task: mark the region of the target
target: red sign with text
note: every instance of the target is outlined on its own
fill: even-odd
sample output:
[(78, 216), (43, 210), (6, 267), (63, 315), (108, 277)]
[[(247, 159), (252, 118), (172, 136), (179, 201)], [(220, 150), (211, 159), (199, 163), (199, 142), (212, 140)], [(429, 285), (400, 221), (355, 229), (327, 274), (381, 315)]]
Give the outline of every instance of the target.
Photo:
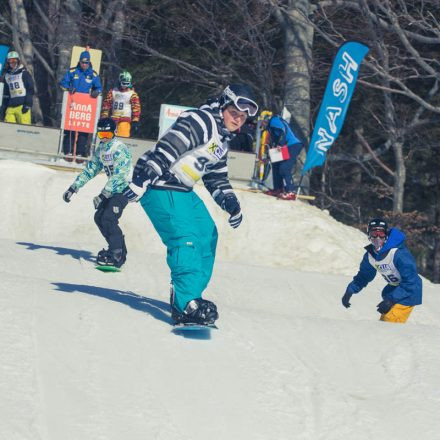
[(97, 99), (92, 97), (88, 94), (78, 92), (73, 94), (67, 94), (67, 102), (64, 126), (64, 130), (69, 130), (82, 132), (93, 133), (94, 131), (95, 120), (97, 111)]

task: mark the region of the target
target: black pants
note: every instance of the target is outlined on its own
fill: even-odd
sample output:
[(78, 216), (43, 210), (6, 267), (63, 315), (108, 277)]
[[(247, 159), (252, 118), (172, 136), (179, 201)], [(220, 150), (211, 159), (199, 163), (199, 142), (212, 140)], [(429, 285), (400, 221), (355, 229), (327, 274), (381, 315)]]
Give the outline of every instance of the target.
[[(88, 147), (87, 143), (88, 139), (88, 133), (78, 132), (78, 136), (76, 144), (76, 155), (84, 157), (88, 157)], [(73, 154), (74, 150), (75, 138), (75, 131), (64, 130), (63, 146), (63, 150), (64, 154)]]
[(123, 234), (121, 229), (118, 224), (123, 211), (128, 202), (127, 198), (121, 194), (116, 194), (111, 197), (103, 201), (95, 213), (94, 220), (109, 246), (110, 251), (122, 248), (124, 260), (126, 258), (127, 251)]

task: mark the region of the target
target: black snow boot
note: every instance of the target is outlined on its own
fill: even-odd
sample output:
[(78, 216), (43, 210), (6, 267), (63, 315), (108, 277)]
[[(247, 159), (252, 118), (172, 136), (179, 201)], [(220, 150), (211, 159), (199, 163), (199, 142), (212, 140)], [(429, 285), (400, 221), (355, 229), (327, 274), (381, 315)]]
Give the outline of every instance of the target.
[(172, 304), (172, 318), (176, 324), (195, 324), (208, 325), (213, 324), (219, 317), (216, 306), (213, 302), (200, 298), (188, 302), (183, 312), (178, 311)]
[(100, 265), (106, 265), (107, 259), (108, 261), (109, 253), (110, 251), (107, 249), (102, 249), (102, 250), (98, 252), (96, 259), (97, 264)]
[(97, 263), (100, 265), (109, 266), (113, 266), (119, 268), (125, 263), (125, 257), (122, 249), (118, 249), (114, 250), (110, 250), (105, 253), (102, 254), (100, 259), (99, 257), (99, 253), (98, 256)]

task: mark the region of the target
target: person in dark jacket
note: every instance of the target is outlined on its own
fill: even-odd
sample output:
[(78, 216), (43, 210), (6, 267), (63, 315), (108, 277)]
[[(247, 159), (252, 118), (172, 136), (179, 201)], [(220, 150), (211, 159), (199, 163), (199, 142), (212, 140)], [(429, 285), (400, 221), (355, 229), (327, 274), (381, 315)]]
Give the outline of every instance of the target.
[[(77, 66), (69, 69), (65, 74), (60, 83), (61, 88), (65, 91), (67, 91), (72, 95), (76, 93), (83, 93), (90, 94), (93, 98), (97, 98), (102, 91), (102, 87), (100, 78), (97, 72), (93, 70), (90, 58), (90, 53), (87, 51), (83, 51), (80, 56)], [(64, 130), (63, 151), (65, 155), (73, 155), (75, 139), (75, 131)], [(88, 153), (87, 148), (88, 133), (78, 132), (78, 137), (76, 143), (76, 155), (87, 157)], [(72, 160), (70, 157), (66, 160)]]
[(17, 52), (12, 51), (7, 54), (8, 67), (4, 76), (4, 81), (6, 85), (3, 105), (6, 110), (4, 122), (7, 122), (31, 125), (31, 110), (33, 102), (34, 88), (34, 83), (30, 74), (21, 63)]
[(381, 315), (380, 321), (399, 323), (406, 322), (415, 305), (422, 304), (422, 281), (417, 271), (416, 263), (411, 253), (404, 244), (405, 236), (403, 232), (396, 228), (391, 228), (389, 232), (386, 220), (377, 218), (370, 221), (368, 225), (368, 236), (371, 244), (365, 247), (366, 251), (361, 263), (359, 271), (347, 288), (342, 300), (342, 305), (347, 308), (351, 306), (350, 299), (352, 295), (359, 292), (373, 280), (377, 272), (381, 274), (387, 283), (382, 292), (382, 300), (377, 306), (377, 310)]
[(296, 164), (297, 159), (303, 147), (303, 143), (299, 139), (293, 132), (288, 123), (278, 115), (274, 115), (271, 111), (262, 111), (260, 118), (262, 118), (261, 127), (268, 130), (270, 135), (270, 147), (283, 147), (287, 146), (288, 154), (288, 158), (276, 162), (272, 161), (273, 190), (264, 193), (268, 195), (275, 196), (279, 199), (284, 200), (296, 200), (295, 186), (293, 180), (293, 169)]
[(253, 153), (253, 144), (255, 136), (256, 129), (256, 125), (254, 121), (249, 121), (251, 122), (247, 122), (239, 129), (230, 143), (230, 150), (239, 151)]

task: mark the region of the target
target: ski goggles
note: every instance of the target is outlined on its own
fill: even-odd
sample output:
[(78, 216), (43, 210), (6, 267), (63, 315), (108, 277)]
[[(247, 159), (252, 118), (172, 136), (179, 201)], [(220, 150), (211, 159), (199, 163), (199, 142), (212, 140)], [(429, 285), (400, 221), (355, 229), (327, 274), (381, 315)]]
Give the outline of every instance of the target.
[(386, 233), (382, 230), (374, 230), (370, 232), (369, 235), (370, 238), (380, 238), (384, 239), (386, 237)]
[(112, 139), (114, 137), (114, 133), (111, 131), (98, 131), (97, 134), (98, 138), (101, 139)]
[(234, 106), (240, 111), (247, 112), (249, 116), (255, 116), (258, 111), (258, 105), (252, 100), (248, 98), (242, 96), (236, 95), (228, 86), (224, 92), (231, 99)]

